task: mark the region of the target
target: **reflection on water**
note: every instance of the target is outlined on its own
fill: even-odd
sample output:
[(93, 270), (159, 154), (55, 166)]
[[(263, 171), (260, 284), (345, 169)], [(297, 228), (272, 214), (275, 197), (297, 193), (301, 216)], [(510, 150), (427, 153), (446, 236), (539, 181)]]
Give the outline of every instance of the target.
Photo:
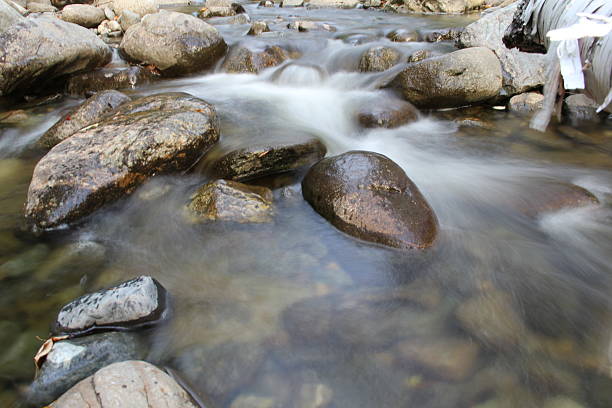
[[(386, 75), (352, 73), (366, 47), (354, 38), (374, 38), (370, 44), (391, 43), (379, 37), (410, 20), (417, 28), (455, 25), (454, 19), (418, 19), (372, 13), (367, 21), (359, 11), (298, 11), (338, 27), (337, 33), (290, 34), (284, 39), (304, 53), (299, 61), (253, 75), (214, 74), (161, 82), (135, 92), (141, 95), (179, 89), (214, 103), (222, 118), (222, 140), (192, 175), (154, 178), (130, 197), (99, 212), (76, 232), (38, 242), (18, 233), (21, 211), (36, 157), (35, 139), (77, 100), (69, 99), (27, 110), (32, 119), (23, 125), (2, 128), (0, 138), (0, 406), (9, 406), (34, 374), (30, 359), (60, 306), (78, 295), (144, 273), (155, 277), (172, 293), (175, 313), (170, 324), (150, 333), (150, 361), (172, 368), (214, 407), (524, 407), (612, 407), (610, 284), (612, 257), (612, 135), (609, 125), (590, 125), (575, 131), (559, 125), (542, 135), (528, 130), (524, 119), (484, 108), (432, 113), (412, 124), (395, 129), (361, 129), (355, 120), (358, 109), (390, 97), (370, 85)], [(208, 179), (208, 162), (232, 148), (253, 143), (300, 139), (313, 135), (323, 139), (331, 155), (358, 148), (383, 153), (399, 163), (427, 198), (442, 223), (438, 246), (426, 251), (399, 252), (355, 240), (334, 229), (301, 198), (299, 178), (274, 179), (276, 215), (272, 223), (252, 225), (190, 224), (181, 212), (191, 193)], [(574, 210), (536, 212), (564, 191), (567, 182), (582, 186), (596, 195), (601, 204)], [(249, 14), (271, 18), (299, 12), (249, 8)], [(227, 37), (237, 41), (244, 27), (219, 26)], [(396, 44), (407, 56), (416, 44)], [(75, 250), (75, 241), (87, 241), (86, 250)], [(418, 44), (446, 52), (450, 46)]]

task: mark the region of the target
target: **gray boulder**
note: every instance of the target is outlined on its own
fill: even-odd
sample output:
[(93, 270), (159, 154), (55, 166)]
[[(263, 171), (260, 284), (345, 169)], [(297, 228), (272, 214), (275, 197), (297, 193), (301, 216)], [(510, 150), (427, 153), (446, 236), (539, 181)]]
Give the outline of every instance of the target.
[(230, 73), (259, 73), (261, 70), (279, 65), (284, 61), (290, 58), (289, 53), (281, 47), (274, 45), (265, 47), (263, 50), (253, 50), (242, 44), (237, 44), (231, 47), (222, 65), (223, 70)]
[(122, 30), (125, 32), (132, 26), (140, 22), (142, 20), (141, 19), (140, 15), (136, 14), (136, 13), (129, 10), (124, 10), (120, 16), (118, 21), (120, 25)]
[(492, 50), (500, 60), (503, 74), (503, 89), (508, 96), (522, 93), (541, 86), (545, 83), (547, 76), (549, 61), (548, 57), (543, 54), (520, 52), (517, 48), (507, 49), (502, 40), (505, 33), (512, 20), (517, 7), (513, 4), (509, 6), (483, 15), (480, 19), (466, 27), (459, 37), (459, 43), (464, 47), (486, 47)]
[(35, 230), (54, 228), (67, 223), (75, 222), (106, 204), (129, 194), (151, 176), (187, 170), (216, 143), (219, 137), (219, 125), (217, 115), (213, 106), (202, 100), (183, 93), (169, 93), (149, 96), (124, 104), (111, 117), (79, 131), (57, 145), (37, 163), (29, 189), (26, 210), (26, 222)]
[(135, 334), (118, 332), (110, 332), (56, 342), (51, 351), (47, 356), (37, 377), (31, 385), (28, 391), (28, 399), (30, 403), (39, 406), (48, 404), (60, 396), (66, 390), (103, 367), (116, 362), (143, 358), (146, 353), (144, 346)]
[(210, 68), (214, 63), (224, 55), (227, 45), (217, 30), (212, 26), (197, 18), (187, 14), (162, 10), (158, 13), (145, 16), (140, 23), (131, 26), (125, 34), (120, 46), (122, 53), (129, 59), (136, 62), (154, 65), (163, 75), (172, 76), (190, 73)]
[(150, 14), (154, 14), (158, 12), (158, 2), (155, 0), (112, 0), (112, 7), (116, 15), (121, 15), (127, 10), (128, 10), (141, 16), (144, 16)]
[(360, 0), (310, 0), (308, 3), (309, 7), (330, 8), (355, 8), (360, 2)]
[(457, 51), (444, 55), (427, 59), (409, 65), (392, 80), (389, 86), (397, 89), (403, 94), (404, 98), (418, 107), (427, 108), (440, 108), (457, 107), (488, 100), (498, 95), (502, 86), (502, 73), (500, 61), (490, 49), (482, 47), (476, 47)]
[(110, 62), (112, 55), (110, 48), (94, 34), (85, 28), (58, 19), (54, 17), (43, 16), (35, 19), (28, 19), (12, 26), (0, 35), (0, 97), (18, 90), (22, 92), (51, 80), (55, 80), (59, 77), (83, 71), (87, 71)]
[(17, 11), (3, 0), (0, 0), (0, 34), (4, 33), (11, 25), (21, 22), (25, 20)]
[(487, 0), (403, 0), (393, 4), (392, 4), (390, 8), (395, 11), (402, 13), (440, 13), (459, 14), (468, 12), (485, 6)]
[(91, 5), (79, 4), (75, 4), (73, 5), (69, 5), (63, 8), (60, 16), (62, 20), (89, 28), (96, 27), (106, 19), (103, 9)]
[(270, 30), (268, 24), (264, 21), (257, 21), (253, 22), (247, 34), (248, 35), (256, 36), (261, 35), (261, 34), (266, 32), (270, 32)]
[(112, 364), (99, 370), (93, 375), (83, 380), (70, 389), (56, 401), (51, 404), (49, 408), (75, 408), (86, 407), (90, 408), (119, 407), (144, 408), (196, 408), (187, 392), (168, 375), (152, 365), (143, 361), (125, 361)]
[(77, 74), (70, 77), (67, 82), (66, 90), (70, 95), (79, 96), (88, 96), (94, 93), (106, 90), (123, 89), (132, 89), (140, 85), (148, 83), (155, 78), (155, 74), (140, 66), (132, 66), (128, 68), (103, 68), (88, 72)]
[(58, 315), (54, 329), (55, 333), (65, 333), (82, 332), (120, 327), (129, 328), (152, 324), (168, 317), (169, 311), (166, 291), (160, 283), (148, 276), (141, 276), (111, 288), (84, 295), (62, 307)]
[(373, 152), (351, 151), (340, 155), (323, 159), (311, 168), (302, 182), (303, 196), (315, 210), (341, 231), (360, 239), (400, 249), (425, 248), (432, 246), (436, 238), (438, 230), (438, 221), (433, 211), (417, 187), (397, 164), (385, 156)]
[(359, 63), (359, 72), (380, 72), (388, 69), (400, 62), (401, 53), (392, 47), (380, 46), (369, 48), (362, 56)]
[(112, 90), (99, 92), (56, 122), (49, 130), (42, 135), (38, 142), (42, 146), (49, 149), (67, 138), (79, 130), (101, 119), (103, 115), (115, 109), (122, 104), (130, 100), (129, 96), (117, 91)]

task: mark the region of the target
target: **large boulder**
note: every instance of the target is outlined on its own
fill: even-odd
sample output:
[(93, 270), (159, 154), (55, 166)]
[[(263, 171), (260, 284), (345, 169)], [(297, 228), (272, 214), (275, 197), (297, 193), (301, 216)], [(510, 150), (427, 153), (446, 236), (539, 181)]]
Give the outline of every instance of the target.
[(56, 122), (49, 130), (42, 135), (38, 142), (42, 146), (49, 149), (72, 135), (79, 130), (99, 120), (106, 114), (115, 109), (122, 104), (130, 100), (129, 96), (117, 91), (111, 90), (97, 93)]
[(359, 63), (359, 72), (382, 72), (392, 67), (400, 62), (401, 57), (401, 53), (394, 48), (385, 46), (376, 46), (367, 50), (362, 56)]
[(125, 361), (109, 365), (101, 369), (91, 376), (81, 381), (50, 405), (51, 408), (78, 408), (85, 407), (92, 408), (115, 407), (148, 408), (196, 408), (189, 395), (179, 384), (168, 375), (149, 363), (142, 361)]
[(227, 45), (216, 28), (195, 17), (183, 13), (163, 11), (145, 16), (140, 23), (131, 26), (125, 34), (120, 46), (122, 53), (129, 59), (136, 62), (154, 65), (164, 75), (172, 76), (190, 73), (210, 68), (214, 63), (224, 55)]
[(483, 7), (487, 3), (486, 0), (403, 0), (401, 1), (394, 1), (390, 8), (395, 11), (402, 13), (444, 13), (457, 14), (472, 11)]
[(171, 93), (146, 97), (122, 105), (111, 117), (79, 131), (57, 145), (37, 163), (29, 189), (26, 210), (26, 221), (33, 230), (53, 228), (76, 221), (106, 204), (128, 194), (153, 175), (184, 171), (190, 168), (219, 139), (219, 125), (217, 115), (213, 106), (202, 100), (183, 93)]
[(433, 211), (417, 187), (397, 164), (385, 156), (372, 152), (353, 151), (324, 159), (311, 168), (302, 182), (303, 195), (316, 211), (345, 233), (364, 240), (396, 248), (406, 249), (413, 248), (425, 248), (434, 244), (438, 230), (438, 221)]
[(284, 61), (290, 58), (289, 53), (281, 47), (275, 45), (271, 46), (267, 46), (263, 49), (259, 50), (254, 50), (240, 44), (238, 44), (231, 47), (223, 63), (222, 67), (226, 72), (233, 73), (258, 73), (263, 69), (279, 65)]
[(149, 14), (153, 14), (158, 12), (158, 5), (155, 0), (112, 0), (112, 7), (116, 15), (120, 16), (126, 11), (130, 11), (137, 14), (142, 17)]
[(486, 47), (492, 50), (500, 60), (503, 73), (503, 88), (508, 95), (515, 95), (537, 87), (543, 86), (546, 80), (548, 70), (549, 58), (543, 54), (520, 52), (517, 48), (509, 49), (503, 44), (502, 39), (512, 20), (517, 7), (513, 5), (483, 15), (480, 19), (466, 27), (459, 37), (459, 43), (465, 47)]
[(405, 99), (419, 107), (426, 108), (440, 108), (457, 107), (488, 100), (498, 95), (502, 86), (502, 73), (500, 61), (492, 51), (483, 47), (477, 47), (457, 51), (441, 56), (427, 59), (416, 63), (410, 64), (391, 81), (390, 86), (399, 90)]
[(4, 33), (9, 27), (17, 23), (25, 20), (17, 11), (3, 0), (0, 0), (0, 34)]
[(12, 26), (0, 35), (0, 96), (9, 94), (15, 91), (24, 91), (46, 82), (66, 75), (89, 70), (106, 64), (111, 61), (112, 53), (109, 47), (93, 33), (85, 28), (58, 19), (54, 17), (42, 16), (38, 18), (30, 18)]
[(90, 5), (78, 4), (70, 5), (63, 8), (61, 12), (61, 16), (62, 20), (85, 27), (90, 28), (96, 27), (106, 19), (103, 9)]

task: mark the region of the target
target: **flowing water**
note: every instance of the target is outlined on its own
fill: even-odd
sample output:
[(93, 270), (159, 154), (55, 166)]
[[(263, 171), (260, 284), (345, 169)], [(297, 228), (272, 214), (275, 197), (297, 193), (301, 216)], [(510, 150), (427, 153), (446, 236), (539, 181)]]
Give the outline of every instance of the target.
[[(151, 348), (147, 360), (173, 368), (211, 406), (258, 407), (475, 407), (562, 407), (568, 397), (584, 407), (612, 407), (612, 309), (612, 129), (609, 122), (574, 127), (554, 123), (546, 134), (528, 130), (526, 119), (484, 107), (425, 113), (419, 121), (396, 129), (362, 129), (354, 118), (360, 106), (373, 105), (390, 96), (376, 87), (390, 75), (356, 73), (359, 57), (372, 44), (392, 45), (406, 55), (424, 47), (440, 54), (453, 50), (451, 43), (391, 43), (383, 37), (394, 28), (427, 30), (468, 24), (475, 16), (408, 17), (364, 10), (322, 10), (259, 8), (250, 3), (245, 5), (253, 20), (266, 19), (276, 31), (298, 17), (335, 25), (337, 32), (287, 32), (246, 39), (255, 45), (284, 44), (303, 53), (299, 59), (256, 75), (215, 72), (159, 82), (129, 91), (132, 96), (183, 90), (213, 103), (221, 117), (221, 142), (191, 174), (153, 178), (131, 196), (98, 212), (77, 230), (45, 240), (33, 240), (18, 233), (29, 180), (40, 153), (34, 147), (37, 138), (67, 110), (82, 101), (66, 96), (39, 106), (9, 106), (26, 110), (28, 119), (0, 129), (0, 406), (23, 405), (21, 395), (34, 373), (32, 358), (60, 306), (77, 296), (144, 273), (155, 277), (172, 293), (174, 317), (168, 325), (146, 333)], [(308, 134), (321, 138), (331, 155), (354, 149), (381, 152), (400, 164), (431, 204), (440, 221), (440, 237), (432, 250), (401, 252), (358, 241), (336, 230), (302, 199), (298, 175), (282, 175), (265, 182), (275, 188), (275, 217), (272, 223), (255, 225), (192, 225), (184, 219), (182, 209), (193, 191), (209, 179), (206, 164), (226, 150), (255, 142), (299, 139)], [(569, 181), (596, 194), (600, 205), (533, 215), (523, 209), (547, 197), (548, 187)], [(72, 242), (85, 241), (101, 244), (100, 256), (73, 257), (67, 249)], [(217, 25), (228, 43), (244, 40), (248, 25)], [(461, 126), (466, 117), (480, 126)]]

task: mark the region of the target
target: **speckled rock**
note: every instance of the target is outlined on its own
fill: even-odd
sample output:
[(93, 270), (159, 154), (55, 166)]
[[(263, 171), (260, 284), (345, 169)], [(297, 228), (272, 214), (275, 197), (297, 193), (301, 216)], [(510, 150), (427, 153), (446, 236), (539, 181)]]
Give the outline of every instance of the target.
[(367, 50), (362, 56), (359, 63), (359, 72), (378, 72), (385, 71), (400, 62), (401, 54), (397, 50), (391, 47), (381, 46), (377, 46)]
[(51, 4), (47, 4), (35, 2), (28, 2), (27, 6), (27, 10), (31, 13), (53, 13), (58, 11), (58, 9), (52, 5)]
[(31, 385), (28, 391), (28, 398), (29, 402), (38, 406), (42, 406), (51, 402), (62, 394), (66, 390), (103, 367), (116, 362), (143, 358), (146, 351), (142, 343), (134, 333), (109, 332), (69, 340), (65, 340), (55, 343), (51, 351), (46, 358), (38, 376)]
[[(42, 85), (62, 76), (79, 72), (87, 71), (110, 62), (112, 54), (110, 48), (105, 44), (94, 34), (87, 29), (49, 16), (42, 16), (35, 19), (27, 19), (10, 27), (0, 36), (0, 96), (9, 94), (17, 90), (23, 92), (28, 89)], [(36, 54), (32, 55), (32, 50), (36, 50)]]
[(235, 16), (236, 14), (235, 10), (230, 6), (212, 6), (208, 7), (203, 7), (198, 13), (198, 17), (204, 19), (215, 17), (226, 17)]
[(511, 97), (508, 103), (508, 107), (509, 111), (521, 114), (525, 114), (532, 113), (542, 108), (543, 101), (544, 97), (542, 94), (533, 92), (529, 92), (517, 95)]
[(258, 73), (263, 69), (276, 66), (280, 64), (284, 61), (290, 58), (289, 53), (281, 47), (275, 45), (271, 46), (267, 46), (262, 50), (252, 50), (242, 44), (238, 44), (231, 47), (223, 63), (222, 67), (226, 72), (233, 73)]
[(42, 135), (38, 142), (42, 146), (49, 149), (67, 138), (79, 130), (101, 119), (107, 113), (112, 111), (122, 104), (130, 100), (129, 96), (117, 91), (112, 90), (99, 92), (56, 122), (49, 130)]
[(397, 29), (390, 32), (385, 36), (393, 42), (415, 42), (420, 40), (418, 32), (412, 30), (406, 29)]
[(477, 47), (457, 51), (441, 56), (427, 59), (416, 63), (410, 64), (399, 74), (395, 77), (390, 86), (399, 90), (405, 99), (422, 108), (438, 108), (457, 107), (487, 100), (498, 95), (502, 85), (502, 74), (500, 62), (493, 52), (487, 48)]
[(205, 185), (198, 189), (191, 198), (188, 209), (192, 218), (196, 221), (228, 221), (242, 223), (261, 223), (271, 221), (273, 213), (272, 204), (272, 191), (266, 187), (252, 186), (229, 180), (216, 180)]
[(270, 145), (257, 145), (232, 151), (226, 154), (213, 164), (213, 173), (220, 178), (242, 181), (293, 170), (314, 163), (326, 155), (326, 147), (318, 138), (312, 138), (301, 142), (289, 142)]
[(138, 14), (129, 10), (123, 10), (118, 20), (122, 30), (125, 32), (132, 26), (140, 22), (142, 17)]
[(578, 125), (582, 121), (600, 121), (597, 112), (598, 104), (593, 100), (584, 94), (575, 94), (567, 97), (564, 102), (564, 109), (567, 116), (574, 125)]
[(162, 10), (158, 13), (145, 16), (140, 23), (133, 25), (125, 34), (120, 46), (121, 52), (129, 59), (135, 62), (154, 65), (164, 75), (173, 76), (191, 73), (209, 68), (225, 53), (227, 46), (217, 29), (197, 18), (187, 14)]
[(121, 16), (124, 12), (124, 11), (128, 10), (141, 16), (145, 16), (150, 14), (154, 14), (158, 12), (158, 3), (154, 0), (112, 0), (112, 6), (115, 14)]
[(313, 21), (303, 20), (297, 20), (287, 24), (287, 28), (301, 32), (316, 31), (323, 31), (334, 32), (338, 30), (334, 27), (326, 23), (321, 23)]
[(381, 100), (375, 104), (370, 104), (366, 106), (362, 106), (357, 113), (357, 117), (360, 124), (366, 128), (382, 127), (387, 128), (394, 128), (416, 121), (419, 116), (418, 110), (410, 103), (402, 100), (389, 98)]
[(122, 105), (111, 117), (79, 131), (57, 145), (37, 163), (29, 189), (26, 207), (26, 222), (32, 230), (44, 230), (75, 222), (107, 204), (130, 193), (152, 175), (183, 171), (191, 167), (219, 139), (219, 122), (214, 107), (201, 99), (182, 93), (169, 93), (142, 98)]
[(154, 74), (139, 66), (133, 66), (128, 68), (103, 68), (88, 72), (71, 76), (67, 83), (67, 92), (72, 95), (77, 96), (88, 96), (94, 93), (105, 90), (122, 89), (130, 89), (148, 83), (154, 79)]
[(309, 0), (308, 5), (309, 7), (328, 8), (353, 8), (357, 6), (360, 2), (359, 0)]
[(286, 8), (289, 7), (300, 7), (304, 6), (304, 0), (281, 0), (280, 5), (280, 7)]
[(168, 317), (169, 311), (166, 291), (160, 283), (148, 276), (143, 276), (124, 282), (114, 287), (96, 292), (84, 295), (65, 305), (59, 312), (54, 328), (55, 334), (102, 330), (119, 327), (128, 328), (152, 324)]
[(385, 156), (372, 152), (352, 151), (340, 155), (324, 159), (311, 168), (302, 182), (303, 196), (315, 210), (340, 230), (357, 238), (400, 249), (419, 248), (427, 248), (434, 244), (438, 230), (438, 221), (433, 211), (417, 187), (398, 165)]
[(401, 13), (438, 13), (459, 14), (475, 10), (486, 5), (486, 0), (403, 0), (392, 5), (390, 9)]
[(247, 34), (248, 35), (256, 36), (266, 32), (270, 32), (270, 30), (268, 24), (264, 21), (257, 21), (253, 22)]
[(12, 7), (4, 1), (0, 1), (0, 34), (1, 34), (12, 25), (21, 22), (25, 19)]
[(91, 5), (79, 4), (67, 5), (62, 10), (60, 16), (62, 20), (88, 28), (96, 27), (105, 20), (106, 17), (104, 11), (100, 8)]
[(186, 391), (179, 386), (170, 376), (149, 363), (142, 361), (125, 361), (112, 364), (99, 370), (93, 375), (83, 380), (69, 390), (56, 401), (51, 404), (49, 408), (80, 408), (84, 407), (93, 408), (118, 407), (143, 408), (197, 408)]

